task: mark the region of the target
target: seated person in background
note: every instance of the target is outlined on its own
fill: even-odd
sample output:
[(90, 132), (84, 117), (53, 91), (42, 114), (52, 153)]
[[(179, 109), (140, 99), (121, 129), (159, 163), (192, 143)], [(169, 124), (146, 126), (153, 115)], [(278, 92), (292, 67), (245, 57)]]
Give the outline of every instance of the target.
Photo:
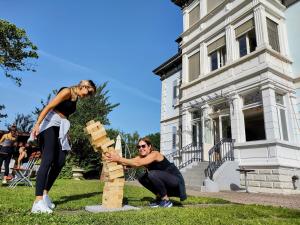
[(148, 171), (138, 179), (141, 184), (146, 188), (156, 195), (156, 201), (150, 204), (150, 207), (172, 207), (173, 203), (169, 199), (170, 196), (180, 197), (181, 202), (187, 198), (185, 188), (184, 180), (180, 172), (176, 166), (168, 161), (161, 153), (154, 148), (148, 138), (143, 138), (139, 140), (137, 147), (139, 151), (139, 154), (136, 158), (128, 159), (121, 157), (116, 153), (106, 153), (106, 159), (112, 162), (117, 162), (125, 166), (140, 167), (144, 166)]
[(7, 182), (7, 178), (9, 174), (9, 164), (12, 156), (14, 152), (14, 146), (16, 142), (17, 134), (17, 130), (15, 125), (12, 125), (9, 130), (9, 133), (3, 135), (0, 140), (1, 147), (1, 151), (2, 153), (0, 157), (0, 171), (4, 160), (5, 166), (5, 171), (4, 176), (2, 182), (2, 184), (6, 184)]
[(20, 168), (22, 160), (23, 161), (26, 157), (27, 159), (27, 150), (23, 142), (20, 142), (19, 145), (19, 156), (17, 162), (17, 168)]

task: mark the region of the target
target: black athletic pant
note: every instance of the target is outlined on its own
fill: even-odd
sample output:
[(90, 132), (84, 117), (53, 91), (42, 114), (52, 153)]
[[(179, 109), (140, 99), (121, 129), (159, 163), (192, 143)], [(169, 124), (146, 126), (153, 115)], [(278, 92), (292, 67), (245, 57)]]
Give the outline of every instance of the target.
[(165, 171), (157, 170), (152, 170), (147, 172), (140, 177), (138, 179), (141, 184), (146, 188), (157, 196), (162, 197), (166, 195), (179, 197), (180, 196), (179, 187), (179, 179), (174, 175)]
[(59, 127), (50, 127), (44, 131), (39, 134), (40, 145), (42, 152), (42, 157), (41, 164), (38, 171), (37, 175), (36, 184), (36, 196), (43, 196), (43, 190), (49, 191), (59, 174), (65, 163), (65, 159), (68, 151), (62, 151), (60, 142), (59, 137)]
[(1, 152), (5, 153), (7, 154), (1, 154), (0, 157), (0, 172), (2, 167), (3, 162), (4, 160), (4, 165), (5, 169), (4, 176), (8, 176), (9, 174), (9, 167), (10, 161), (12, 157), (13, 149), (13, 147), (11, 147), (5, 146), (1, 148)]

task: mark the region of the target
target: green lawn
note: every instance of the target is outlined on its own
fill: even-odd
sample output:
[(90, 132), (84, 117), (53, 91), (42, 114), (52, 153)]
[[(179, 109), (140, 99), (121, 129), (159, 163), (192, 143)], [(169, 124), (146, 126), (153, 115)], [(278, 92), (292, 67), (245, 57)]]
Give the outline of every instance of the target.
[(166, 224), (170, 225), (179, 224), (279, 224), (300, 224), (300, 211), (281, 208), (252, 205), (227, 204), (230, 203), (220, 199), (197, 197), (190, 196), (181, 205), (177, 198), (173, 199), (175, 206), (171, 208), (165, 209), (160, 208), (152, 209), (147, 206), (154, 196), (148, 191), (143, 188), (132, 186), (125, 186), (124, 201), (130, 205), (135, 206), (139, 206), (143, 210), (134, 211), (103, 213), (96, 214), (83, 211), (86, 205), (93, 205), (100, 204), (103, 184), (98, 181), (88, 181), (58, 180), (53, 189), (51, 195), (57, 207), (54, 214), (50, 215), (41, 214), (37, 215), (30, 214), (30, 211), (34, 197), (34, 188), (22, 187), (18, 187), (14, 190), (0, 185), (0, 224), (84, 224)]

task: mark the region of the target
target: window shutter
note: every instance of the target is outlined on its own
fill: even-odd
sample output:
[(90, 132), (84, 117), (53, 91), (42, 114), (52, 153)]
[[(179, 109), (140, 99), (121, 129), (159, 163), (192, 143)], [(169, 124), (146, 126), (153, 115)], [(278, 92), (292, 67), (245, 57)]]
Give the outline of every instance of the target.
[(269, 43), (273, 50), (280, 52), (279, 38), (278, 33), (278, 24), (268, 18), (267, 19), (267, 27), (268, 33)]
[(189, 58), (189, 69), (188, 67), (189, 73), (189, 81), (193, 81), (193, 80), (197, 79), (200, 74), (200, 53), (198, 52), (196, 53), (190, 57)]
[(249, 31), (253, 29), (254, 29), (254, 21), (255, 20), (251, 19), (249, 20), (235, 29), (235, 33), (237, 38)]
[(211, 11), (217, 7), (219, 5), (225, 1), (226, 0), (207, 0), (207, 13), (211, 12)]
[(190, 27), (196, 23), (200, 18), (200, 8), (199, 3), (197, 6), (192, 9), (189, 13), (189, 27)]
[(224, 35), (223, 37), (222, 37), (209, 45), (207, 47), (208, 54), (209, 54), (221, 47), (225, 45), (226, 44), (226, 40)]

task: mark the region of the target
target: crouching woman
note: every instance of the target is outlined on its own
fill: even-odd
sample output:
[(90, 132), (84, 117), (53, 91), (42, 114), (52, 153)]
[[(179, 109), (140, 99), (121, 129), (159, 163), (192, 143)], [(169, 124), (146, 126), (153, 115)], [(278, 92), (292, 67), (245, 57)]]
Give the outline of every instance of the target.
[(150, 203), (150, 207), (172, 207), (173, 203), (170, 201), (169, 197), (179, 197), (181, 201), (185, 200), (187, 198), (186, 193), (184, 180), (180, 172), (176, 166), (168, 161), (161, 153), (154, 148), (148, 138), (143, 138), (138, 141), (137, 147), (139, 151), (139, 155), (134, 158), (128, 159), (121, 157), (116, 153), (107, 153), (105, 158), (109, 161), (113, 162), (117, 162), (125, 166), (138, 167), (145, 167), (146, 171), (138, 180), (143, 186), (156, 195), (156, 202)]

